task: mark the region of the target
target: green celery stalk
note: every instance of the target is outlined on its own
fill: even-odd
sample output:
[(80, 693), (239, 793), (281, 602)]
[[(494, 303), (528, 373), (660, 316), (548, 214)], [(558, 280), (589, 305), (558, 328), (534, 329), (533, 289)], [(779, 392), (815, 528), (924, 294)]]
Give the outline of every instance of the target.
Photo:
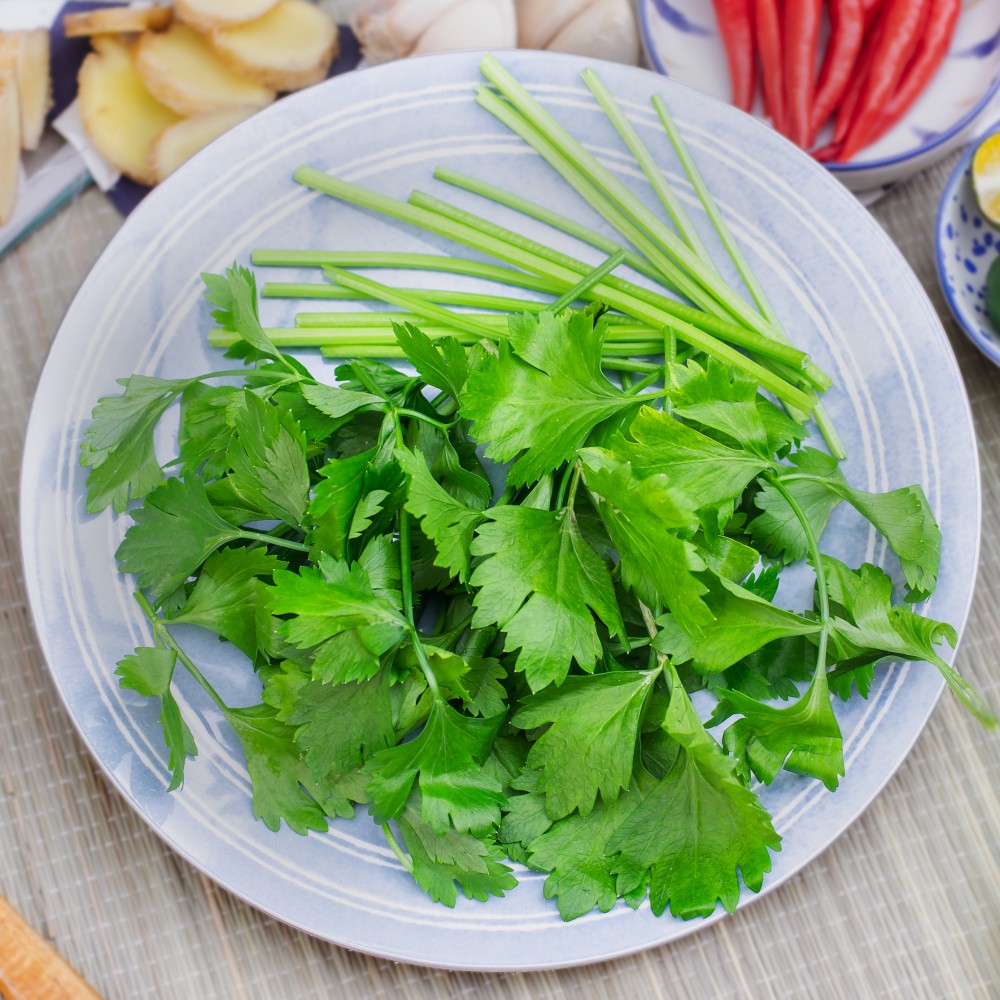
[(678, 233), (695, 253), (721, 277), (711, 255), (659, 166), (634, 126), (595, 71), (588, 67), (582, 74), (582, 78), (629, 149), (673, 223)]
[[(775, 311), (724, 219), (715, 200), (700, 174), (689, 150), (661, 95), (655, 93), (651, 100), (663, 127), (707, 215), (751, 295), (765, 318), (771, 323), (776, 337), (786, 343), (790, 343)], [(846, 450), (823, 404), (819, 403), (813, 413), (818, 427), (832, 454), (840, 460), (846, 459)]]
[[(549, 302), (509, 296), (503, 296), (450, 289), (430, 289), (415, 287), (399, 289), (410, 294), (420, 295), (437, 304), (466, 306), (471, 308), (490, 309), (505, 312), (537, 312), (549, 307)], [(261, 294), (262, 298), (307, 299), (338, 301), (374, 301), (373, 296), (331, 284), (311, 283), (282, 283), (270, 282), (262, 285)]]
[(748, 303), (734, 291), (675, 234), (665, 225), (630, 191), (565, 129), (490, 53), (480, 61), (481, 72), (510, 101), (511, 105), (543, 135), (592, 178), (592, 182), (670, 253), (671, 257), (713, 296), (750, 327), (765, 336), (774, 335), (770, 324)]
[(564, 290), (543, 277), (508, 267), (453, 256), (421, 253), (394, 253), (268, 249), (257, 249), (251, 252), (251, 262), (256, 266), (295, 267), (324, 267), (328, 265), (345, 268), (368, 269), (398, 269), (459, 274), (556, 295)]
[[(767, 357), (780, 359), (793, 368), (806, 369), (806, 356), (793, 348), (791, 353), (775, 346), (777, 341), (765, 338), (744, 326), (717, 315), (713, 315), (610, 274), (590, 294), (590, 299), (610, 302), (604, 288), (611, 287), (651, 305), (675, 318), (728, 342), (736, 344)], [(411, 194), (408, 204), (502, 241), (510, 247), (523, 251), (559, 267), (571, 270), (582, 279), (590, 271), (589, 265), (566, 254), (552, 249), (528, 237), (483, 219), (465, 210), (418, 191)], [(822, 380), (809, 379), (809, 383), (820, 389), (829, 388), (830, 381), (821, 371)]]
[[(310, 167), (302, 166), (295, 171), (295, 179), (302, 184), (358, 206), (367, 208), (449, 238), (509, 263), (560, 282), (563, 290), (573, 284), (580, 275), (510, 245), (486, 233), (384, 195), (336, 178)], [(634, 296), (620, 292), (602, 282), (593, 292), (613, 308), (632, 315), (658, 327), (673, 327), (680, 338), (722, 361), (748, 373), (764, 388), (787, 403), (810, 411), (816, 402), (814, 396), (787, 382), (734, 348), (688, 323), (645, 303)], [(754, 336), (752, 350), (768, 351), (775, 344)]]
[(625, 213), (610, 200), (587, 173), (555, 144), (548, 136), (487, 88), (480, 87), (476, 89), (477, 103), (532, 146), (591, 206), (619, 231), (656, 269), (663, 280), (689, 301), (709, 313), (730, 317), (734, 315), (719, 304), (716, 298), (687, 273)]
[(661, 273), (639, 254), (621, 246), (612, 239), (554, 211), (506, 190), (469, 176), (443, 167), (437, 167), (434, 172), (435, 178), (458, 188), (472, 193), (546, 224), (610, 255), (619, 249), (625, 249), (625, 263), (635, 271), (669, 286)]

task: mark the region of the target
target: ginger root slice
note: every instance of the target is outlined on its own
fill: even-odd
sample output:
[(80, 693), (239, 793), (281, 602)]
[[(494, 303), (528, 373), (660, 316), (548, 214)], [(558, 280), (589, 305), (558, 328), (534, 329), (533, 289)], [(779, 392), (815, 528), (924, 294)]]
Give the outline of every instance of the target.
[(20, 148), (27, 150), (36, 149), (44, 130), (46, 116), (51, 105), (50, 49), (48, 32), (43, 28), (10, 32), (0, 32), (0, 72), (14, 72), (20, 120)]
[(15, 209), (19, 184), (21, 135), (20, 130), (20, 113), (15, 72), (10, 70), (0, 72), (0, 226), (10, 221)]
[(149, 166), (150, 152), (153, 142), (162, 131), (179, 120), (179, 116), (150, 93), (135, 66), (129, 47), (107, 36), (103, 36), (100, 51), (90, 52), (83, 61), (78, 80), (78, 94), (81, 119), (90, 138), (99, 152), (119, 171), (142, 184), (153, 185), (156, 179)]
[(271, 103), (275, 96), (274, 89), (231, 70), (212, 48), (204, 36), (188, 25), (175, 21), (165, 33), (145, 33), (136, 45), (135, 65), (147, 88), (161, 103), (183, 116), (242, 106), (260, 108)]
[(168, 27), (173, 17), (173, 9), (168, 6), (159, 6), (140, 8), (125, 6), (99, 8), (88, 12), (66, 13), (63, 18), (63, 28), (67, 37), (84, 37), (103, 34), (122, 34), (141, 33), (148, 30), (161, 31)]
[(233, 109), (209, 112), (183, 119), (163, 130), (153, 142), (150, 152), (150, 167), (157, 183), (161, 182), (192, 156), (217, 138), (254, 113), (256, 109), (247, 106)]
[(296, 90), (323, 81), (338, 50), (338, 29), (329, 16), (306, 0), (281, 0), (265, 14), (256, 20), (235, 27), (213, 31), (210, 36), (212, 48), (233, 71), (279, 91)]
[(175, 8), (177, 16), (186, 23), (203, 32), (210, 33), (212, 30), (226, 28), (254, 20), (262, 16), (276, 4), (279, 0), (175, 0)]

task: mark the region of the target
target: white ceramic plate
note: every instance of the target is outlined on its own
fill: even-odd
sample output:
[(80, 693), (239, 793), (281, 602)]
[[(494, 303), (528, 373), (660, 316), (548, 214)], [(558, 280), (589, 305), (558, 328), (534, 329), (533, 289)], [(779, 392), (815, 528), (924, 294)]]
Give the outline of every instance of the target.
[[(949, 53), (929, 86), (894, 129), (846, 163), (826, 165), (848, 187), (855, 192), (869, 192), (900, 180), (931, 165), (970, 138), (982, 113), (995, 101), (1000, 91), (1000, 0), (965, 0)], [(650, 63), (658, 70), (726, 101), (730, 95), (730, 81), (713, 7), (705, 0), (639, 0), (640, 20), (644, 45)], [(824, 144), (826, 132), (820, 135), (819, 146)]]
[[(86, 516), (78, 447), (96, 398), (118, 391), (115, 379), (135, 371), (172, 377), (213, 370), (220, 358), (204, 344), (209, 319), (199, 274), (247, 260), (252, 247), (437, 250), (439, 241), (304, 190), (291, 180), (293, 169), (305, 162), (402, 198), (417, 185), (450, 196), (430, 178), (440, 163), (516, 189), (601, 228), (601, 224), (544, 164), (472, 102), (478, 63), (470, 54), (399, 63), (338, 78), (270, 108), (222, 138), (151, 194), (125, 224), (87, 279), (57, 336), (39, 388), (28, 433), (22, 487), (22, 539), (31, 606), (55, 682), (84, 740), (117, 789), (160, 835), (195, 866), (259, 908), (325, 939), (392, 959), (462, 969), (537, 969), (603, 960), (661, 943), (706, 926), (709, 920), (685, 923), (622, 907), (565, 924), (542, 894), (542, 876), (522, 871), (521, 885), (504, 899), (482, 904), (462, 900), (453, 911), (431, 903), (402, 870), (368, 818), (336, 823), (329, 835), (272, 834), (255, 820), (240, 756), (219, 715), (192, 685), (180, 684), (180, 698), (201, 752), (188, 766), (184, 789), (169, 794), (155, 708), (117, 686), (114, 663), (150, 636), (112, 555), (131, 519), (120, 515)], [(975, 574), (979, 521), (976, 455), (967, 402), (951, 351), (931, 306), (911, 271), (872, 218), (827, 173), (756, 121), (702, 94), (642, 70), (606, 65), (600, 71), (661, 160), (711, 247), (716, 245), (648, 105), (653, 90), (664, 93), (723, 211), (788, 329), (838, 381), (827, 402), (850, 450), (848, 472), (855, 485), (873, 490), (923, 483), (944, 532), (944, 565), (930, 612), (963, 626)], [(819, 783), (786, 774), (762, 796), (785, 840), (764, 890), (774, 889), (833, 841), (864, 809), (904, 758), (943, 687), (933, 667), (908, 664), (880, 669), (870, 700), (838, 708), (845, 735), (847, 778), (832, 796)], [(581, 59), (515, 52), (503, 57), (512, 70), (644, 199), (653, 199), (580, 80)], [(260, 695), (238, 653), (210, 636), (189, 633), (184, 639), (229, 704), (250, 704)], [(831, 552), (854, 563), (883, 560), (884, 548), (849, 510), (841, 510), (829, 532)], [(290, 320), (291, 305), (265, 302), (265, 323), (280, 325)], [(568, 248), (573, 242), (526, 223), (524, 229)], [(312, 357), (310, 365), (332, 377), (332, 366)], [(501, 222), (508, 213), (478, 205)], [(174, 454), (165, 432), (162, 453)]]

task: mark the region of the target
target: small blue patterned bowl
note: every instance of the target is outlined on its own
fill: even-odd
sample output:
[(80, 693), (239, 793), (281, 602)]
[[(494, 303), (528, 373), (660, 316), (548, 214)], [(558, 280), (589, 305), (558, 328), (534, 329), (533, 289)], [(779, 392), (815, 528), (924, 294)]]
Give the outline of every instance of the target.
[(954, 169), (944, 189), (939, 208), (936, 227), (936, 257), (939, 280), (952, 312), (964, 331), (978, 348), (995, 363), (1000, 365), (1000, 331), (986, 313), (984, 302), (986, 274), (1000, 251), (1000, 231), (984, 219), (977, 205), (971, 174), (971, 163), (977, 146), (989, 135), (1000, 131), (1000, 122), (971, 145)]

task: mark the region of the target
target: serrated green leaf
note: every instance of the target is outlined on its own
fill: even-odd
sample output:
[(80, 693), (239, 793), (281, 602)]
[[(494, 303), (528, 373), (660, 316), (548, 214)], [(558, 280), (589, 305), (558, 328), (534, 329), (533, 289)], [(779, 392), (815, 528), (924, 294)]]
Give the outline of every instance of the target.
[(764, 874), (772, 868), (769, 850), (777, 850), (781, 844), (769, 817), (752, 792), (735, 776), (732, 761), (711, 748), (681, 748), (673, 765), (615, 830), (607, 844), (619, 893), (630, 893), (648, 884), (651, 910), (660, 916), (668, 907), (674, 916), (686, 919), (710, 915), (720, 901), (730, 913), (735, 908), (740, 892), (738, 872), (749, 889), (759, 892)]
[(313, 680), (302, 685), (295, 693), (294, 705), (286, 721), (295, 728), (294, 739), (316, 781), (323, 782), (334, 776), (342, 775), (359, 768), (368, 756), (392, 744), (395, 740), (387, 671), (383, 670), (373, 678), (353, 683), (329, 684)]
[(161, 599), (183, 584), (217, 548), (240, 537), (240, 530), (221, 518), (209, 502), (204, 485), (200, 479), (192, 477), (187, 479), (169, 478), (148, 495), (143, 506), (131, 512), (135, 523), (128, 530), (116, 553), (122, 572), (136, 574), (140, 587), (149, 590), (155, 600)]
[(191, 384), (191, 380), (167, 380), (136, 374), (117, 382), (125, 388), (121, 395), (101, 397), (93, 410), (92, 421), (85, 432), (80, 448), (80, 464), (91, 469), (87, 481), (87, 512), (96, 514), (110, 505), (117, 512), (125, 511), (130, 500), (141, 499), (163, 481), (164, 475), (155, 453), (153, 432), (160, 419), (177, 397)]
[(469, 365), (465, 348), (453, 337), (439, 337), (432, 340), (417, 327), (409, 323), (402, 324), (394, 323), (393, 330), (397, 341), (408, 359), (424, 382), (449, 394), (455, 400), (459, 399), (469, 376)]
[(626, 395), (603, 375), (600, 364), (605, 326), (586, 313), (567, 313), (511, 317), (509, 339), (501, 341), (498, 355), (488, 354), (471, 374), (462, 397), (462, 414), (473, 421), (473, 435), (484, 445), (487, 457), (504, 463), (514, 460), (508, 472), (508, 482), (515, 486), (529, 484), (572, 459), (576, 449), (583, 445), (591, 431), (602, 421), (623, 409), (642, 405), (635, 397)]
[(146, 697), (160, 699), (161, 709), (159, 719), (163, 732), (164, 742), (169, 752), (168, 767), (171, 773), (171, 781), (167, 790), (171, 792), (183, 784), (186, 758), (197, 756), (197, 748), (192, 733), (182, 717), (179, 706), (170, 689), (177, 658), (175, 651), (160, 647), (137, 647), (133, 653), (118, 662), (116, 672), (121, 687), (132, 690)]
[(363, 567), (321, 555), (318, 568), (304, 567), (298, 573), (279, 571), (274, 574), (275, 585), (268, 593), (272, 613), (290, 615), (281, 628), (287, 640), (298, 648), (312, 651), (314, 678), (327, 682), (360, 681), (374, 676), (380, 668), (382, 655), (398, 645), (406, 635), (408, 624), (394, 605), (384, 597), (377, 596)]
[(727, 367), (709, 357), (704, 367), (693, 361), (673, 367), (670, 398), (675, 413), (722, 434), (748, 451), (770, 462), (772, 451), (763, 417), (758, 406), (758, 386), (752, 379)]
[(307, 517), (313, 526), (308, 535), (309, 545), (315, 553), (324, 552), (341, 559), (346, 557), (348, 539), (356, 508), (364, 491), (364, 474), (375, 456), (375, 449), (370, 449), (351, 457), (332, 460), (319, 470), (320, 479), (315, 486), (309, 505)]
[(581, 535), (571, 509), (555, 512), (512, 506), (497, 506), (486, 512), (487, 520), (479, 526), (471, 547), (472, 555), (485, 557), (471, 575), (470, 584), (477, 589), (473, 627), (497, 624), (505, 631), (505, 650), (518, 650), (517, 669), (523, 672), (532, 690), (563, 682), (574, 660), (585, 670), (592, 671), (602, 650), (591, 611), (596, 614), (614, 636), (624, 632), (608, 567)]
[(709, 571), (734, 583), (744, 581), (760, 560), (760, 555), (756, 550), (736, 539), (723, 535), (708, 537), (702, 532), (691, 539)]
[(213, 553), (205, 562), (185, 603), (170, 621), (176, 623), (185, 622), (207, 628), (231, 642), (253, 659), (257, 656), (257, 583), (261, 577), (270, 577), (275, 571), (286, 568), (286, 563), (261, 549), (227, 548)]
[(707, 587), (706, 601), (713, 615), (711, 627), (693, 636), (673, 614), (657, 619), (661, 629), (653, 643), (659, 652), (669, 655), (676, 664), (694, 660), (695, 669), (705, 672), (720, 672), (771, 642), (785, 637), (818, 634), (821, 630), (821, 623), (781, 608), (728, 580), (706, 574), (702, 577)]
[(186, 388), (181, 397), (181, 414), (178, 441), (182, 475), (200, 474), (206, 481), (221, 477), (229, 468), (228, 453), (233, 431), (229, 415), (234, 398), (242, 396), (242, 390), (232, 385), (208, 386), (200, 382), (195, 382)]
[(696, 514), (673, 489), (668, 477), (660, 473), (638, 479), (629, 463), (620, 463), (612, 453), (599, 449), (586, 449), (581, 452), (586, 484), (598, 501), (599, 512), (619, 555), (623, 583), (648, 605), (666, 604), (686, 629), (696, 634), (712, 622), (713, 615), (703, 599), (708, 589), (697, 575), (707, 567), (696, 547), (679, 534), (690, 531)]
[(685, 919), (712, 914), (719, 901), (732, 912), (740, 895), (738, 872), (749, 889), (759, 892), (764, 874), (771, 869), (770, 851), (781, 847), (769, 816), (753, 793), (736, 776), (734, 764), (705, 730), (672, 667), (668, 673), (671, 685), (670, 701), (662, 724), (663, 732), (679, 746), (668, 771), (650, 788), (609, 839), (607, 847), (620, 894), (635, 893), (648, 884), (651, 910), (658, 916), (669, 907), (672, 914)]
[(493, 496), (493, 488), (476, 451), (474, 443), (466, 437), (463, 430), (453, 427), (448, 433), (424, 421), (412, 421), (407, 430), (407, 443), (411, 451), (422, 455), (434, 480), (455, 500), (471, 509), (482, 510), (488, 506)]
[(443, 701), (435, 700), (424, 728), (413, 740), (381, 751), (368, 759), (365, 769), (370, 778), (367, 788), (377, 823), (383, 823), (402, 814), (415, 783), (421, 791), (421, 817), (435, 833), (443, 835), (452, 827), (462, 832), (480, 832), (498, 823), (505, 800), (499, 783), (482, 770), (504, 715), (482, 720), (464, 716)]
[(507, 676), (507, 672), (499, 660), (489, 657), (473, 656), (467, 660), (467, 670), (456, 681), (456, 685), (467, 708), (472, 714), (484, 717), (493, 717), (505, 711), (507, 694), (502, 682)]
[(391, 535), (377, 535), (370, 540), (359, 555), (357, 562), (364, 569), (374, 594), (388, 601), (402, 613), (401, 577), (400, 555), (397, 542)]
[[(627, 791), (611, 802), (601, 801), (586, 815), (574, 813), (554, 823), (529, 843), (527, 849), (527, 864), (532, 868), (550, 873), (544, 884), (544, 897), (556, 901), (563, 920), (572, 920), (596, 908), (606, 913), (614, 906), (620, 894), (618, 879), (614, 870), (615, 856), (608, 846), (626, 819), (642, 800), (637, 784), (633, 784)], [(518, 798), (535, 798), (540, 802), (541, 796), (526, 796)]]
[(760, 700), (795, 699), (799, 697), (799, 683), (809, 680), (812, 676), (816, 658), (816, 644), (807, 637), (798, 636), (769, 643), (720, 674), (709, 674), (705, 679), (710, 690), (714, 693), (724, 690), (736, 690), (749, 697)]
[(755, 700), (735, 691), (720, 692), (732, 711), (744, 716), (727, 728), (723, 736), (723, 746), (737, 760), (737, 771), (748, 784), (751, 773), (765, 784), (770, 784), (782, 769), (820, 779), (830, 791), (834, 791), (844, 773), (843, 742), (839, 726), (831, 706), (825, 668), (817, 670), (807, 690), (797, 702), (787, 707), (774, 707)]
[(957, 641), (957, 633), (951, 625), (918, 615), (909, 607), (892, 605), (892, 580), (884, 571), (870, 564), (865, 564), (853, 571), (831, 556), (822, 556), (831, 601), (835, 606), (831, 643), (837, 660), (858, 659), (866, 665), (879, 659), (888, 658), (930, 662), (939, 670), (953, 692), (984, 725), (994, 727), (998, 723), (995, 716), (980, 694), (950, 665), (933, 648), (946, 640), (953, 647)]
[(389, 496), (389, 492), (385, 490), (373, 490), (360, 499), (354, 511), (348, 531), (348, 540), (360, 537), (370, 528), (373, 521), (384, 508), (384, 504)]
[(644, 405), (629, 428), (628, 436), (620, 435), (613, 441), (610, 450), (620, 462), (631, 464), (637, 477), (644, 478), (658, 474), (666, 476), (674, 493), (683, 497), (690, 507), (700, 510), (739, 498), (749, 482), (771, 465), (769, 460), (741, 449), (729, 447), (688, 426), (666, 413)]
[(303, 524), (309, 500), (310, 481), (306, 460), (304, 439), (299, 428), (290, 429), (278, 408), (260, 399), (253, 392), (245, 392), (243, 401), (244, 405), (237, 411), (234, 420), (234, 437), (229, 448), (229, 460), (232, 471), (228, 479), (230, 485), (250, 509), (258, 511), (262, 517), (278, 519), (295, 526)]
[(454, 829), (440, 833), (424, 820), (418, 794), (407, 806), (397, 822), (412, 861), (414, 878), (435, 902), (454, 908), (457, 901), (457, 887), (468, 898), (484, 902), (492, 896), (500, 897), (518, 884), (509, 867), (503, 863), (504, 854), (495, 843)]
[(340, 386), (312, 383), (301, 386), (302, 396), (313, 406), (329, 417), (340, 418), (366, 407), (385, 407), (385, 400), (380, 396), (369, 393), (350, 390)]
[(539, 771), (538, 791), (544, 795), (549, 816), (555, 821), (576, 810), (584, 817), (592, 811), (599, 793), (603, 802), (611, 802), (628, 786), (632, 778), (642, 714), (658, 672), (623, 671), (583, 677), (568, 677), (559, 687), (551, 687), (525, 698), (511, 720), (511, 724), (522, 729), (547, 728), (532, 744), (527, 760), (528, 766)]
[(285, 365), (285, 359), (263, 331), (258, 317), (256, 279), (252, 272), (246, 268), (235, 264), (222, 275), (203, 273), (202, 278), (206, 286), (205, 297), (210, 304), (216, 307), (212, 314), (220, 328), (238, 335), (245, 346), (241, 349), (230, 350), (230, 356), (266, 357)]
[(244, 708), (226, 709), (225, 714), (243, 748), (253, 789), (253, 814), (275, 833), (283, 820), (294, 832), (305, 835), (309, 830), (325, 832), (328, 828), (325, 812), (315, 797), (307, 789), (320, 793), (294, 741), (294, 728), (278, 720), (274, 708), (263, 704)]
[(399, 447), (396, 452), (397, 459), (408, 478), (406, 509), (419, 519), (423, 532), (434, 544), (437, 554), (435, 562), (463, 582), (467, 581), (470, 570), (470, 548), (475, 529), (483, 520), (483, 513), (456, 501), (435, 481), (422, 454)]

